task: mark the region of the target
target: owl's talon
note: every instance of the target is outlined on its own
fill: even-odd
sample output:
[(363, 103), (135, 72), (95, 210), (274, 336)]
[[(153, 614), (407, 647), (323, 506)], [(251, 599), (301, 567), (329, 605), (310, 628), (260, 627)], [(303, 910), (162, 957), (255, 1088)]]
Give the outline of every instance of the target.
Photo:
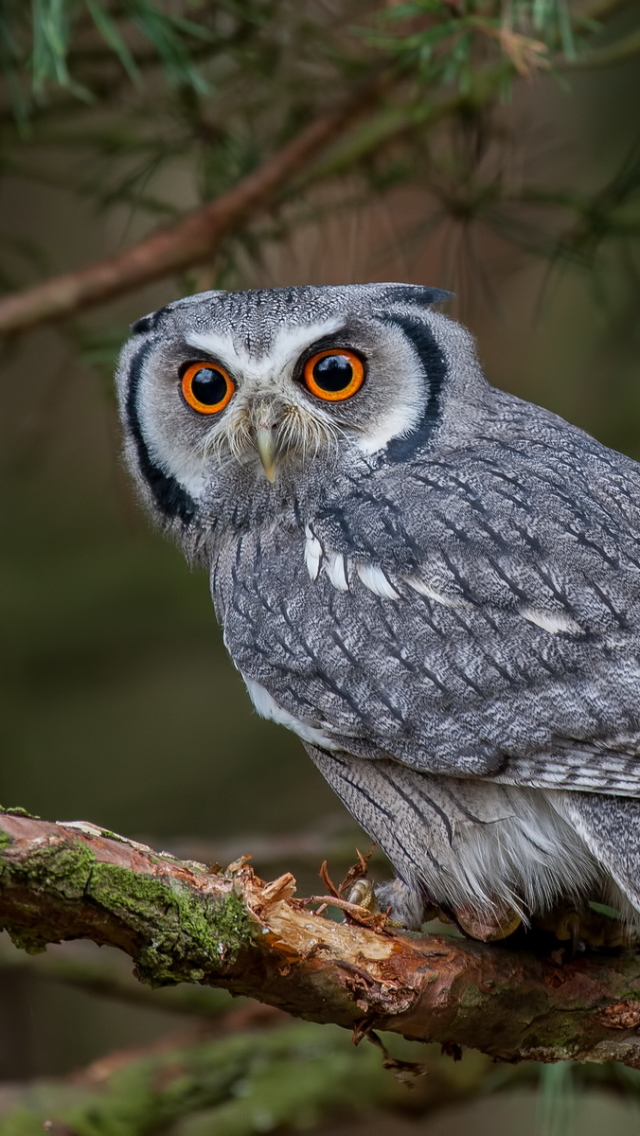
[(571, 957), (574, 957), (578, 952), (581, 941), (581, 924), (579, 915), (577, 911), (567, 911), (565, 922), (568, 933), (569, 941), (569, 946)]
[(380, 912), (380, 908), (378, 904), (374, 887), (371, 881), (366, 877), (360, 877), (354, 884), (349, 891), (347, 898), (348, 902), (355, 904), (366, 909), (372, 914), (376, 914)]
[(622, 920), (587, 906), (578, 908), (559, 905), (548, 912), (533, 918), (533, 929), (553, 935), (559, 942), (567, 945), (571, 958), (582, 949), (616, 949), (629, 944), (633, 937), (631, 931)]
[(521, 915), (514, 909), (496, 900), (491, 908), (481, 912), (467, 906), (461, 906), (451, 910), (456, 924), (467, 937), (485, 942), (492, 942), (499, 941), (508, 937), (518, 930), (522, 921)]

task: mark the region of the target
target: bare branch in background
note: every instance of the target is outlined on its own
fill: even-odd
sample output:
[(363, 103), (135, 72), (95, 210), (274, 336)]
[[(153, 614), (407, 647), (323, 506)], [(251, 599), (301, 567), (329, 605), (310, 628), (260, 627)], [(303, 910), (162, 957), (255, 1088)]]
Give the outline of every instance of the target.
[[(179, 859), (196, 861), (206, 864), (228, 864), (243, 855), (248, 847), (252, 849), (252, 865), (260, 872), (271, 871), (293, 862), (298, 867), (312, 868), (314, 872), (323, 859), (344, 864), (345, 870), (353, 858), (353, 851), (359, 841), (369, 840), (355, 824), (337, 814), (318, 819), (313, 828), (298, 832), (250, 833), (213, 841), (191, 836), (175, 837), (163, 842), (161, 848)], [(161, 847), (155, 840), (151, 840), (152, 847)], [(381, 866), (385, 860), (381, 853), (378, 858)]]
[(103, 958), (72, 952), (68, 949), (57, 948), (34, 956), (15, 948), (8, 942), (0, 942), (0, 973), (20, 974), (27, 973), (41, 979), (72, 987), (90, 994), (128, 1004), (167, 1013), (193, 1016), (211, 1022), (226, 1014), (231, 1001), (226, 991), (210, 987), (184, 984), (156, 989), (137, 981), (129, 971)]
[(587, 52), (564, 65), (572, 69), (579, 68), (595, 68), (611, 66), (627, 60), (640, 53), (640, 30), (636, 29), (625, 37), (607, 46)]
[[(89, 1133), (117, 1133), (127, 1136), (166, 1131), (186, 1120), (190, 1133), (248, 1136), (262, 1130), (290, 1130), (302, 1116), (342, 1108), (371, 1108), (399, 1097), (392, 1076), (381, 1077), (379, 1055), (354, 1050), (347, 1038), (336, 1037), (335, 1031), (319, 1031), (307, 1023), (290, 1021), (282, 1028), (263, 1028), (273, 1023), (247, 1019), (240, 1033), (229, 1032), (211, 1037), (209, 1029), (201, 1027), (163, 1038), (145, 1047), (116, 1051), (61, 1082), (42, 1080), (0, 1089), (0, 1123), (7, 1136), (46, 1132), (54, 1136), (85, 1136)], [(443, 1104), (447, 1101), (445, 1078), (437, 1079)], [(454, 1099), (455, 1075), (450, 1080), (448, 1100)]]

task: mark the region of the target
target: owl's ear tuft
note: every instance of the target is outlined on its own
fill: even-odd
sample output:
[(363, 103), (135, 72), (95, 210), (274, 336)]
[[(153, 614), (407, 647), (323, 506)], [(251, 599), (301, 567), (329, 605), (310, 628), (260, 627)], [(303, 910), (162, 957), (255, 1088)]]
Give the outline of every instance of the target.
[(432, 287), (402, 283), (388, 283), (380, 285), (380, 297), (386, 303), (416, 306), (426, 306), (449, 301), (454, 297), (454, 293), (444, 290)]
[(212, 301), (227, 293), (223, 290), (210, 290), (204, 292), (190, 294), (172, 301), (156, 311), (143, 316), (130, 325), (130, 331), (133, 336), (155, 330), (163, 317), (167, 314), (177, 309), (201, 304), (207, 301)]
[(133, 336), (155, 330), (162, 315), (166, 309), (163, 307), (138, 319), (130, 325), (130, 331)]

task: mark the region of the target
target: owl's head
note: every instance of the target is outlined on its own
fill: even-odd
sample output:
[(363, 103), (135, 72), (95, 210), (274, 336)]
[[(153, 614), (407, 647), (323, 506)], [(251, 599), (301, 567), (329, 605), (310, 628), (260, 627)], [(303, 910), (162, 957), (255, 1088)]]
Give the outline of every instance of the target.
[(430, 308), (449, 298), (449, 293), (404, 283), (286, 288), (235, 293), (207, 292), (182, 299), (136, 322), (118, 368), (118, 386), (128, 461), (150, 507), (165, 524), (182, 529), (199, 524), (231, 497), (248, 496), (266, 505), (306, 479), (315, 482), (352, 463), (404, 459), (438, 430), (448, 392), (481, 382), (470, 337), (456, 324)]

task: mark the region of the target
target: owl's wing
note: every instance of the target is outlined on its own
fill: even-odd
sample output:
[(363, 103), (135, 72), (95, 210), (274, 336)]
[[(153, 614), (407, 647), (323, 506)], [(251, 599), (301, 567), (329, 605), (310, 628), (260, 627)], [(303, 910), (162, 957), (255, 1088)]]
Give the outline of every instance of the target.
[[(640, 467), (563, 423), (557, 436), (501, 442), (480, 438), (472, 448), (372, 469), (364, 476), (335, 486), (307, 522), (305, 601), (288, 603), (290, 632), (297, 645), (301, 684), (296, 685), (295, 661), (289, 690), (279, 689), (276, 696), (298, 718), (312, 717), (331, 745), (365, 757), (387, 754), (414, 768), (454, 775), (477, 775), (512, 783), (640, 795)], [(304, 640), (314, 659), (306, 666)]]
[(640, 851), (636, 834), (640, 831), (640, 801), (602, 795), (601, 793), (572, 792), (558, 794), (556, 807), (571, 824), (598, 861), (606, 867), (636, 910), (640, 910)]

